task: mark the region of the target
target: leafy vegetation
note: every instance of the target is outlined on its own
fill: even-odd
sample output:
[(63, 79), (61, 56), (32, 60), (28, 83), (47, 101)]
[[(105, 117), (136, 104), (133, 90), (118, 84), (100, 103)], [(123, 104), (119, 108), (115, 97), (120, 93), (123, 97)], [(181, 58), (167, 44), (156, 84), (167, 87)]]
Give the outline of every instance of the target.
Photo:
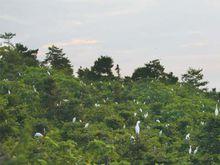
[[(137, 69), (131, 78), (120, 78), (120, 67), (116, 65), (117, 77), (113, 73), (113, 60), (109, 57), (100, 57), (91, 68), (80, 68), (78, 72), (79, 78), (73, 76), (71, 66), (61, 49), (54, 47), (50, 48), (45, 61), (41, 63), (36, 58), (37, 50), (31, 50), (20, 44), (12, 45), (9, 40), (9, 44), (0, 48), (0, 122), (0, 164), (99, 164), (173, 164), (220, 164), (220, 118), (215, 113), (216, 105), (220, 94), (214, 89), (210, 92), (200, 89), (198, 85), (192, 85), (187, 82), (179, 82), (172, 73), (165, 73), (158, 60), (146, 64), (146, 68), (141, 68), (139, 73)], [(140, 134), (136, 135), (134, 127), (137, 121), (140, 121)], [(37, 132), (44, 136), (35, 136)], [(50, 62), (49, 67), (45, 62)], [(201, 75), (200, 71), (196, 73)]]

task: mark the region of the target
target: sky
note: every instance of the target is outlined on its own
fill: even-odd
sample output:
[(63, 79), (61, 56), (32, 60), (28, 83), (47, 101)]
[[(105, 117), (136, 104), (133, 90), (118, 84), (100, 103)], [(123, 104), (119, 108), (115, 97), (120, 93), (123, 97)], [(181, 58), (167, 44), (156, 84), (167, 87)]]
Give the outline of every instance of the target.
[(173, 71), (179, 77), (186, 72), (189, 67), (196, 68), (203, 68), (205, 79), (209, 81), (209, 87), (220, 89), (220, 0), (36, 0), (0, 0), (0, 33), (9, 32), (17, 33), (14, 42), (20, 42), (32, 49), (39, 48), (38, 59), (44, 59), (48, 46), (53, 44), (62, 48), (71, 61), (75, 71), (80, 67), (90, 67), (99, 56), (104, 55), (111, 56), (115, 64), (119, 64), (121, 69), (122, 75), (131, 75), (136, 68), (142, 66), (151, 60), (160, 59), (161, 63), (165, 66), (167, 72)]

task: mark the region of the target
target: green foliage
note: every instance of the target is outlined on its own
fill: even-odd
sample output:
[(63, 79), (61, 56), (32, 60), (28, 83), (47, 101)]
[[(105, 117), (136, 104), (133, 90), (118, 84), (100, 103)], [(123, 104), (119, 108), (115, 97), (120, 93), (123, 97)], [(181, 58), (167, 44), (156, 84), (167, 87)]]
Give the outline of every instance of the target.
[(68, 58), (65, 57), (65, 53), (63, 53), (63, 49), (61, 49), (53, 45), (53, 46), (48, 48), (49, 52), (47, 53), (46, 54), (46, 58), (43, 62), (44, 65), (51, 65), (51, 66), (53, 69), (61, 71), (67, 74), (72, 75), (73, 73), (73, 69), (70, 67), (72, 67)]
[[(62, 70), (56, 68), (40, 67), (33, 54), (38, 50), (29, 50), (24, 45), (17, 45), (13, 47), (0, 47), (1, 58), (0, 63), (1, 70), (0, 91), (0, 164), (114, 164), (219, 164), (220, 160), (219, 154), (220, 132), (220, 118), (214, 114), (218, 92), (208, 93), (194, 86), (178, 83), (173, 75), (164, 73), (164, 68), (156, 61), (150, 63), (150, 70), (148, 74), (143, 73), (144, 78), (134, 82), (131, 78), (108, 78), (111, 74), (111, 65), (99, 72), (101, 79), (91, 79), (98, 75), (90, 69), (80, 70), (80, 78), (76, 78)], [(138, 119), (140, 122), (140, 134), (136, 136), (134, 128)], [(191, 144), (193, 153), (198, 146), (198, 153), (188, 154)], [(35, 133), (41, 133), (44, 137), (34, 137)], [(190, 132), (190, 138), (186, 140), (186, 135)], [(151, 68), (156, 68), (155, 73)], [(87, 79), (92, 72), (91, 78)]]
[[(189, 68), (189, 69), (186, 74), (183, 74), (182, 76), (182, 80), (183, 82), (195, 87), (198, 88), (206, 86), (208, 83), (207, 81), (203, 81), (203, 75), (202, 73), (203, 69), (197, 69)], [(204, 87), (203, 89), (205, 89)]]
[(106, 75), (110, 77), (113, 76), (112, 70), (111, 70), (113, 66), (113, 61), (111, 57), (106, 56), (102, 56), (96, 60), (93, 67), (91, 69), (93, 72), (99, 76), (104, 75)]
[(10, 33), (5, 32), (4, 34), (0, 34), (0, 38), (5, 40), (5, 43), (10, 46), (13, 46), (10, 41), (15, 35), (16, 37), (16, 34), (12, 33), (8, 32)]
[(132, 76), (133, 81), (134, 80), (147, 79), (151, 79), (160, 80), (167, 83), (172, 84), (173, 84), (177, 83), (178, 79), (178, 78), (174, 76), (172, 72), (168, 73), (165, 73), (164, 70), (165, 70), (164, 66), (161, 65), (159, 60), (157, 59), (152, 61), (151, 60), (148, 64), (147, 62), (144, 67), (137, 68), (134, 72)]

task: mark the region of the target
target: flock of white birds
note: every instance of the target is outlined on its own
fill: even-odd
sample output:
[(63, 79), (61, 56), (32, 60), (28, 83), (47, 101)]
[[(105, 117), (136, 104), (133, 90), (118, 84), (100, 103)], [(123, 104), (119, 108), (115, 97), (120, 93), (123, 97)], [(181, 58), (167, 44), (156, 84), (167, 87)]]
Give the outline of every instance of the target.
[[(139, 137), (140, 131), (140, 125), (141, 121), (138, 120), (136, 123), (135, 127), (135, 133), (137, 138)], [(193, 150), (191, 145), (190, 144), (188, 153), (191, 154), (196, 154), (198, 152), (199, 146), (196, 147), (194, 151)], [(219, 114), (220, 109), (218, 108), (218, 104), (216, 104), (216, 109), (215, 107), (214, 115), (217, 117)], [(38, 132), (36, 132), (34, 136), (35, 137), (44, 137), (44, 135), (42, 133)], [(135, 138), (132, 134), (130, 138), (130, 139), (132, 143), (137, 140)], [(190, 140), (190, 133), (189, 133), (185, 136), (185, 140)], [(36, 87), (33, 85), (32, 87), (34, 92), (38, 93)], [(94, 103), (96, 104), (94, 105), (96, 108), (102, 106), (98, 103)], [(84, 128), (88, 128), (89, 127), (89, 123), (85, 123)], [(146, 118), (148, 117), (148, 112), (147, 112), (143, 115), (145, 119)], [(159, 136), (162, 136), (163, 131), (161, 129), (159, 132)], [(76, 117), (73, 117), (72, 122), (75, 123), (76, 121)], [(102, 100), (105, 104), (107, 100), (110, 100), (107, 98)], [(134, 99), (133, 102), (137, 104), (140, 102)], [(64, 102), (68, 102), (70, 100), (66, 99), (63, 99)], [(160, 120), (158, 119), (157, 118), (155, 122), (160, 123)], [(201, 121), (201, 125), (203, 125), (206, 123), (203, 121)], [(11, 90), (8, 90), (8, 94), (11, 95)], [(140, 108), (139, 111), (141, 113), (143, 112), (142, 108)], [(51, 74), (48, 70), (47, 73), (50, 77)], [(134, 117), (138, 116), (137, 115), (136, 111), (134, 114)], [(170, 125), (168, 124), (164, 125), (167, 127)], [(80, 83), (85, 85), (81, 80)], [(123, 128), (126, 128), (126, 125), (124, 125)], [(93, 86), (93, 83), (89, 84), (92, 86)], [(122, 83), (122, 88), (124, 88), (124, 86)], [(115, 104), (118, 104), (118, 102), (115, 102)], [(21, 73), (17, 73), (20, 75), (21, 75)], [(110, 81), (109, 84), (110, 85), (111, 85)], [(145, 102), (142, 104), (146, 104)], [(81, 120), (78, 121), (82, 122)], [(5, 81), (7, 81), (6, 79)], [(173, 90), (172, 88), (171, 90)]]

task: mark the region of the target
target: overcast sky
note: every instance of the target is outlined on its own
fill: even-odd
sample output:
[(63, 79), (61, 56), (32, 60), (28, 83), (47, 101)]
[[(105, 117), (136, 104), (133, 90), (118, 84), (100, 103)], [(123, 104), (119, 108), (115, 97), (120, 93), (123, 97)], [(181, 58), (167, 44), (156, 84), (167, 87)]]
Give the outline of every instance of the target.
[(165, 67), (167, 72), (172, 71), (179, 76), (184, 73), (189, 67), (198, 68), (203, 68), (205, 77), (210, 82), (209, 87), (217, 87), (220, 91), (220, 0), (0, 0), (0, 33), (7, 32), (12, 32), (17, 34), (16, 41), (22, 42), (30, 48), (39, 48), (39, 58), (42, 59), (48, 46), (52, 44), (62, 47), (73, 65), (76, 72), (79, 66), (88, 67), (101, 55), (107, 55), (112, 57), (115, 63), (120, 65), (123, 75), (131, 75), (134, 69), (151, 60), (159, 58)]

